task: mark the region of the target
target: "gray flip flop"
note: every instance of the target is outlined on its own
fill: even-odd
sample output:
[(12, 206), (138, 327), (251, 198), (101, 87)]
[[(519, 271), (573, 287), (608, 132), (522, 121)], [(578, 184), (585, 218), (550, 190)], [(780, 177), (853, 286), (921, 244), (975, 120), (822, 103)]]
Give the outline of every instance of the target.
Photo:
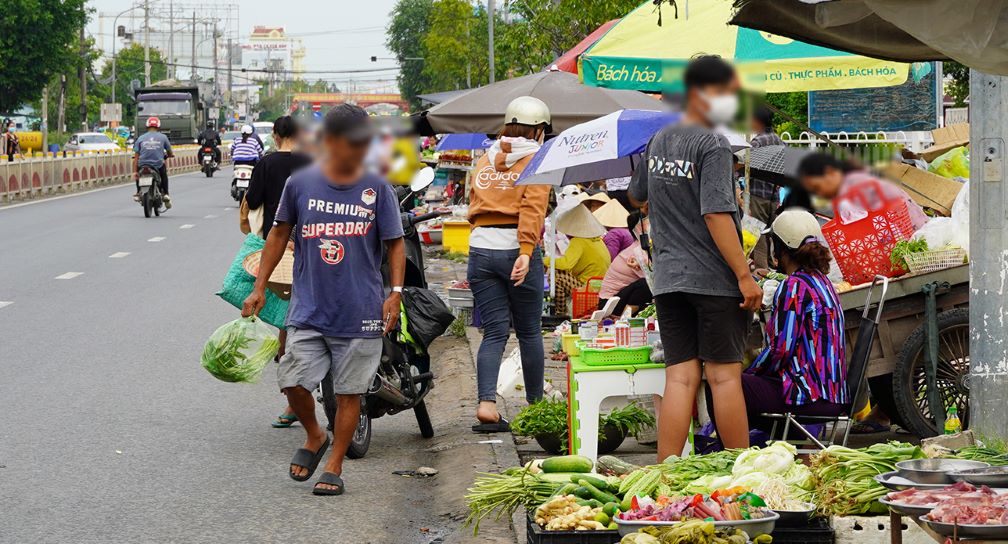
[(331, 439), (327, 433), (326, 439), (322, 446), (316, 452), (303, 448), (299, 448), (295, 453), (290, 464), (308, 469), (308, 473), (303, 476), (296, 476), (293, 472), (289, 470), (289, 476), (296, 481), (305, 481), (310, 479), (330, 445)]
[[(346, 489), (343, 481), (340, 476), (329, 472), (323, 472), (313, 489), (312, 493), (316, 495), (329, 496), (342, 495)], [(319, 484), (324, 484), (333, 486), (337, 486), (337, 489), (323, 489), (319, 487)]]

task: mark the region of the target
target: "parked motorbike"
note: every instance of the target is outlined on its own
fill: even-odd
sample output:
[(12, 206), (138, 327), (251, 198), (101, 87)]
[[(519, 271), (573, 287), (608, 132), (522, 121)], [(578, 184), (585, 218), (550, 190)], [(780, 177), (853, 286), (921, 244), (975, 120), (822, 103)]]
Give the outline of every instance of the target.
[(207, 178), (212, 178), (213, 174), (219, 167), (216, 161), (214, 161), (214, 151), (212, 147), (208, 146), (202, 147), (200, 152), (201, 168)]
[(160, 189), (160, 176), (157, 170), (148, 166), (140, 166), (138, 173), (138, 179), (140, 195), (140, 203), (143, 208), (145, 218), (150, 218), (152, 213), (156, 216), (160, 216), (163, 204), (163, 195)]
[(235, 201), (240, 203), (243, 199), (248, 189), (252, 173), (254, 167), (250, 165), (239, 164), (234, 166), (233, 180), (231, 187), (231, 195)]
[[(433, 387), (435, 375), (430, 371), (430, 357), (426, 350), (407, 343), (396, 329), (383, 338), (383, 351), (378, 371), (367, 394), (362, 396), (360, 418), (346, 456), (352, 459), (362, 458), (368, 451), (372, 434), (372, 420), (387, 415), (391, 415), (410, 409), (414, 412), (422, 438), (434, 437), (434, 431), (424, 399)], [(426, 289), (427, 284), (425, 276), (422, 251), (416, 225), (442, 215), (440, 211), (417, 216), (409, 212), (406, 202), (416, 194), (424, 190), (433, 182), (435, 172), (429, 167), (418, 172), (410, 186), (408, 195), (400, 203), (407, 262), (404, 285), (404, 291), (414, 288)], [(318, 400), (323, 405), (328, 421), (328, 430), (333, 431), (337, 407), (332, 376), (328, 374), (321, 384)], [(383, 273), (388, 280), (387, 268), (383, 267)]]

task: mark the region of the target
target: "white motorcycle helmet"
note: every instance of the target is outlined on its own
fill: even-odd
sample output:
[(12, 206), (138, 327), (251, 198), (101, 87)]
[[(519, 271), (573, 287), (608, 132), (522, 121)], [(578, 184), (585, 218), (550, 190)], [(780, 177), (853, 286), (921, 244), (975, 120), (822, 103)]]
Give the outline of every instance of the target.
[(248, 124), (246, 124), (241, 127), (241, 134), (245, 135), (249, 135), (253, 134), (254, 131), (252, 126)]
[(545, 125), (547, 132), (551, 131), (551, 116), (548, 106), (541, 100), (537, 98), (529, 96), (522, 96), (511, 101), (506, 108), (504, 122), (506, 124), (518, 124), (534, 126)]

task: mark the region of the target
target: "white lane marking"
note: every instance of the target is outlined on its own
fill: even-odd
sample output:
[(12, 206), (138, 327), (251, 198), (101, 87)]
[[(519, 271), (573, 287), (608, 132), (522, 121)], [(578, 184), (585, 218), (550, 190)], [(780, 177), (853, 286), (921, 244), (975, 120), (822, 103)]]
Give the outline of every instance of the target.
[(217, 215), (209, 214), (204, 217), (204, 219), (213, 219), (218, 217)]
[(129, 253), (131, 252), (117, 252), (112, 254), (107, 258), (116, 259), (123, 258), (131, 254)]
[(194, 227), (196, 225), (192, 224), (184, 224), (179, 227), (181, 229), (190, 229)]
[(56, 277), (53, 279), (62, 280), (67, 280), (75, 278), (83, 274), (83, 272), (67, 272)]
[(147, 240), (149, 242), (160, 242), (166, 239), (166, 237), (160, 236), (156, 237), (153, 237)]
[(11, 301), (0, 301), (0, 308), (4, 308), (5, 307), (13, 304), (15, 302)]
[(228, 211), (234, 208), (230, 207), (224, 207), (223, 209), (226, 211)]

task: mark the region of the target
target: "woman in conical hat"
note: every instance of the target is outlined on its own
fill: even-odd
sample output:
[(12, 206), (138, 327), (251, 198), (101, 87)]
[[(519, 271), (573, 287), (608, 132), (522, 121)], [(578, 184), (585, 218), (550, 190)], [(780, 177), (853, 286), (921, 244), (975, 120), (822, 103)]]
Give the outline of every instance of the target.
[[(552, 263), (556, 270), (555, 305), (558, 313), (565, 313), (572, 289), (585, 285), (591, 277), (603, 277), (612, 261), (609, 252), (601, 238), (607, 233), (605, 228), (584, 205), (577, 205), (561, 215), (557, 222), (557, 230), (570, 237), (570, 243), (563, 256), (555, 259)], [(571, 316), (577, 318), (584, 316)]]
[(592, 213), (607, 230), (603, 240), (609, 251), (611, 259), (615, 259), (620, 252), (632, 245), (634, 240), (627, 227), (628, 212), (617, 200), (611, 200)]

